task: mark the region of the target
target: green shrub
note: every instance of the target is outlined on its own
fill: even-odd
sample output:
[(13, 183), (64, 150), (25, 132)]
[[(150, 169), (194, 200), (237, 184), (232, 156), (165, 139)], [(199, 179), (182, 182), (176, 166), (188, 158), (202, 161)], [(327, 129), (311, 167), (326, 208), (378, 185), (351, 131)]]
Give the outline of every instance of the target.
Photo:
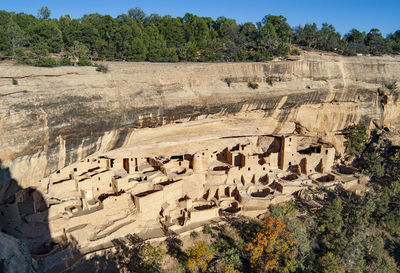
[(108, 72), (108, 67), (107, 65), (99, 64), (94, 64), (95, 68), (96, 66), (96, 71), (106, 73)]
[(384, 83), (384, 86), (388, 89), (392, 91), (396, 89), (397, 87), (397, 85), (395, 81), (393, 82), (388, 82)]
[(162, 262), (166, 254), (165, 250), (159, 246), (153, 246), (149, 244), (147, 245), (141, 249), (140, 255), (141, 259), (141, 263), (140, 267), (142, 268), (142, 272), (161, 272)]
[(255, 83), (249, 82), (248, 85), (249, 88), (256, 89), (259, 87), (257, 83)]
[[(214, 241), (211, 246), (214, 252), (214, 253), (218, 253), (217, 259), (221, 259), (223, 264), (232, 266), (231, 267), (230, 271), (228, 271), (225, 265), (223, 270), (218, 272), (238, 272), (243, 272), (242, 264), (241, 260), (242, 256), (245, 252), (246, 245), (234, 228), (225, 225), (216, 227), (217, 233)], [(235, 270), (240, 268), (240, 271)]]
[(21, 48), (17, 48), (15, 52), (15, 59), (18, 64), (31, 65), (33, 65), (34, 64), (35, 54), (31, 52), (27, 52), (23, 49)]
[(91, 61), (86, 58), (88, 57), (84, 57), (80, 58), (77, 64), (79, 65), (77, 66), (90, 66), (92, 65)]
[(279, 43), (279, 44), (275, 50), (273, 55), (280, 56), (287, 56), (290, 51), (290, 48), (288, 44), (286, 43)]
[(368, 137), (366, 129), (366, 126), (363, 124), (359, 124), (357, 125), (353, 125), (349, 127), (344, 130), (345, 136), (347, 139), (346, 144), (345, 142), (346, 147), (346, 151), (349, 156), (353, 156), (360, 157), (365, 148), (368, 141)]
[(367, 161), (368, 169), (368, 173), (372, 176), (378, 177), (379, 178), (383, 176), (384, 176), (385, 170), (383, 163), (384, 159), (374, 153), (373, 153), (368, 156)]
[(271, 213), (272, 218), (284, 221), (285, 222), (294, 217), (297, 211), (297, 209), (296, 205), (293, 201), (289, 201), (284, 204), (276, 205), (270, 205), (269, 209)]
[(68, 57), (64, 56), (60, 61), (59, 64), (62, 66), (72, 66), (73, 64), (73, 63)]
[(290, 54), (293, 55), (298, 55), (296, 56), (300, 55), (300, 53), (298, 49), (296, 48), (292, 50), (291, 50)]
[(44, 57), (48, 56), (49, 52), (46, 45), (39, 43), (41, 44), (35, 44), (30, 47), (31, 52), (37, 56)]
[(273, 81), (272, 77), (269, 76), (265, 79), (266, 83), (268, 83), (271, 87), (273, 85)]
[(18, 80), (17, 80), (13, 78), (12, 81), (13, 86), (14, 85), (18, 85)]
[(230, 87), (232, 82), (232, 79), (230, 78), (226, 78), (223, 80), (227, 83), (228, 87)]
[(198, 232), (194, 231), (193, 230), (190, 234), (191, 237), (193, 238), (197, 238), (199, 236)]
[(59, 64), (56, 59), (55, 59), (51, 57), (42, 57), (34, 61), (34, 65), (40, 67), (55, 67), (59, 65)]
[(354, 49), (346, 47), (343, 52), (343, 55), (348, 56), (357, 56), (357, 51)]
[(203, 226), (202, 232), (205, 234), (211, 234), (212, 231), (210, 226), (208, 225), (204, 225), (206, 226)]

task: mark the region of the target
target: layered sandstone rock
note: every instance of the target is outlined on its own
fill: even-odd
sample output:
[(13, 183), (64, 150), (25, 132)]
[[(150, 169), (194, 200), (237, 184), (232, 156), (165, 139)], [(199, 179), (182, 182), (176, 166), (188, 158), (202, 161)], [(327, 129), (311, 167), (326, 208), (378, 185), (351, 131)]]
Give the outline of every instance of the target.
[[(0, 64), (0, 157), (2, 164), (10, 168), (11, 175), (23, 187), (32, 186), (35, 181), (59, 169), (98, 151), (104, 152), (123, 147), (126, 152), (159, 145), (164, 150), (169, 145), (180, 143), (180, 149), (187, 150), (201, 148), (192, 143), (212, 142), (216, 144), (222, 137), (224, 141), (234, 136), (300, 133), (335, 145), (339, 154), (343, 149), (343, 137), (339, 135), (341, 130), (351, 124), (360, 122), (398, 128), (399, 107), (398, 91), (386, 89), (385, 84), (397, 81), (400, 74), (400, 57), (356, 57), (324, 56), (312, 54), (295, 60), (275, 61), (264, 63), (221, 63), (217, 64), (193, 63), (162, 64), (150, 63), (109, 63), (109, 72), (105, 74), (97, 72), (91, 67), (38, 68), (5, 64)], [(255, 89), (248, 88), (248, 82), (258, 83), (259, 87)], [(12, 78), (18, 80), (18, 85), (13, 85)], [(155, 129), (141, 129), (160, 127)]]

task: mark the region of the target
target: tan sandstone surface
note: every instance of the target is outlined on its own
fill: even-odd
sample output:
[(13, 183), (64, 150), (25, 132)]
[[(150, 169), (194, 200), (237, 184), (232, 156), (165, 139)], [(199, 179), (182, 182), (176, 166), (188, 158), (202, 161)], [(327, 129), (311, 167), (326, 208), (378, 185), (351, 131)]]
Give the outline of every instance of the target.
[[(109, 73), (97, 73), (93, 67), (75, 67), (41, 68), (4, 64), (0, 64), (0, 158), (3, 165), (9, 167), (12, 175), (20, 184), (25, 187), (59, 169), (98, 151), (103, 152), (123, 147), (153, 146), (162, 142), (161, 147), (171, 143), (192, 142), (196, 138), (202, 141), (241, 135), (262, 135), (288, 133), (296, 129), (303, 134), (314, 136), (335, 145), (339, 154), (343, 151), (342, 137), (337, 134), (348, 125), (362, 121), (396, 128), (398, 121), (398, 93), (385, 88), (383, 84), (397, 81), (400, 74), (400, 57), (348, 57), (311, 54), (293, 60), (273, 61), (266, 63), (179, 63), (175, 64), (143, 63), (108, 63)], [(139, 128), (156, 127), (177, 122), (184, 122), (155, 130), (147, 129), (142, 132)], [(247, 86), (248, 82), (258, 83), (259, 88), (253, 90)], [(18, 80), (18, 85), (12, 85), (12, 78)], [(229, 87), (225, 79), (232, 81)]]

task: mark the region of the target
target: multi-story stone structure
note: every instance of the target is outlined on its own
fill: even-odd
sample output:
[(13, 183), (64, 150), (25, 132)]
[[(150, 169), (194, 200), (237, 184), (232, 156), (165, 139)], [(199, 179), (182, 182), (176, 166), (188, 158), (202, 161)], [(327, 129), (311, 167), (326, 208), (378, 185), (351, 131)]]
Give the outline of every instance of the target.
[[(265, 211), (269, 205), (279, 203), (293, 198), (293, 194), (309, 187), (323, 187), (341, 183), (341, 175), (331, 171), (335, 163), (335, 149), (329, 145), (311, 142), (308, 138), (291, 135), (265, 137), (270, 146), (262, 148), (253, 144), (238, 144), (220, 151), (204, 150), (191, 154), (150, 157), (111, 158), (104, 156), (88, 158), (59, 170), (41, 181), (38, 189), (24, 189), (17, 192), (15, 200), (0, 207), (1, 219), (1, 228), (9, 233), (24, 237), (29, 233), (28, 226), (48, 225), (49, 233), (52, 239), (77, 241), (81, 248), (94, 246), (128, 234), (143, 232), (155, 229), (178, 231), (186, 226), (202, 224), (226, 214), (235, 214), (256, 215)], [(355, 180), (347, 178), (346, 182)]]

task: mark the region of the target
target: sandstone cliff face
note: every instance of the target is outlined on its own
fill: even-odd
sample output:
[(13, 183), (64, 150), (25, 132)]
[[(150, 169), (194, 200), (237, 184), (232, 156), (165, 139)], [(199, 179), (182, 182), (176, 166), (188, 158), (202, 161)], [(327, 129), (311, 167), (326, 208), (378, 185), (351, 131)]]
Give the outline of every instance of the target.
[[(350, 124), (361, 122), (394, 127), (399, 125), (399, 96), (397, 91), (385, 88), (383, 84), (398, 81), (400, 73), (400, 57), (351, 57), (310, 55), (294, 60), (259, 63), (230, 63), (208, 64), (183, 63), (173, 64), (138, 63), (109, 63), (109, 72), (105, 74), (97, 72), (91, 67), (38, 68), (0, 64), (0, 158), (3, 164), (9, 167), (12, 175), (22, 186), (26, 186), (56, 170), (98, 151), (104, 152), (122, 147), (126, 148), (141, 144), (158, 143), (163, 140), (163, 129), (141, 135), (139, 128), (156, 127), (179, 122), (177, 129), (166, 131), (168, 142), (207, 135), (206, 139), (243, 135), (286, 134), (295, 131), (332, 143), (341, 151), (343, 138), (338, 133)], [(247, 86), (248, 82), (258, 83), (259, 88), (253, 90)], [(12, 85), (12, 78), (18, 80), (18, 85)], [(199, 120), (213, 121), (199, 124)]]

